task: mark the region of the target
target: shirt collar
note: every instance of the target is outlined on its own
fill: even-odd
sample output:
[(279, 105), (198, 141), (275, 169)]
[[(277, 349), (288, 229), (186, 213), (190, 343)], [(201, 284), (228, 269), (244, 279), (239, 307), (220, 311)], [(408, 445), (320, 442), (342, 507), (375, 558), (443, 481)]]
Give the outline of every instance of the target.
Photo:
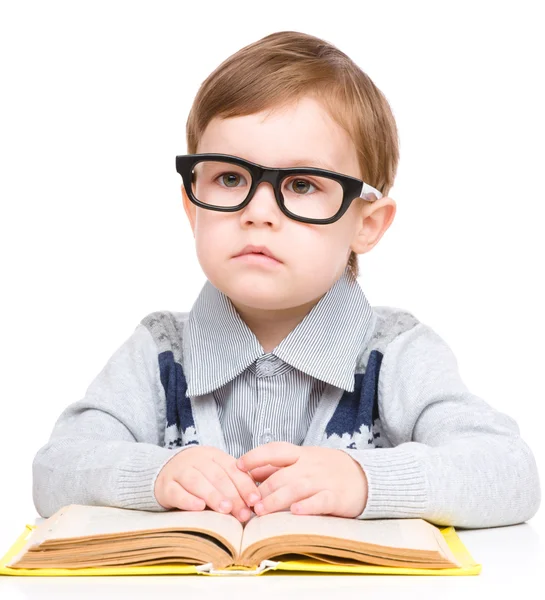
[[(313, 377), (350, 392), (354, 391), (354, 375), (358, 358), (363, 351), (363, 340), (374, 326), (376, 317), (360, 285), (347, 266), (341, 276), (295, 328), (276, 347), (268, 357), (274, 356), (273, 364), (280, 365), (287, 364)], [(187, 383), (187, 398), (208, 394), (232, 380), (248, 368), (255, 369), (254, 362), (264, 355), (264, 351), (256, 336), (241, 318), (230, 299), (207, 280), (190, 312), (184, 337), (184, 372)]]

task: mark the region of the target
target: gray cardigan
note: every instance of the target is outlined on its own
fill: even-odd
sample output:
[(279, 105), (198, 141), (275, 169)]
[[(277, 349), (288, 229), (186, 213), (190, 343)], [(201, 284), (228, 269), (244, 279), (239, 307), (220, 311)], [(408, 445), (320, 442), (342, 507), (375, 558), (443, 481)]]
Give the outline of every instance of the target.
[(541, 494), (536, 462), (514, 419), (498, 411), (467, 389), (459, 374), (456, 358), (443, 338), (409, 312), (393, 307), (371, 307), (356, 280), (346, 271), (301, 323), (268, 355), (235, 311), (228, 298), (207, 281), (191, 312), (157, 311), (145, 316), (88, 387), (85, 397), (67, 407), (57, 419), (48, 443), (38, 450), (33, 462), (33, 500), (38, 513), (46, 518), (65, 505), (74, 503), (156, 511), (166, 510), (154, 498), (154, 482), (163, 465), (175, 454), (195, 444), (214, 445), (237, 457), (252, 447), (276, 439), (340, 449), (354, 458), (366, 472), (369, 487), (368, 502), (359, 519), (420, 517), (438, 525), (477, 528), (516, 524), (530, 519), (539, 509)]

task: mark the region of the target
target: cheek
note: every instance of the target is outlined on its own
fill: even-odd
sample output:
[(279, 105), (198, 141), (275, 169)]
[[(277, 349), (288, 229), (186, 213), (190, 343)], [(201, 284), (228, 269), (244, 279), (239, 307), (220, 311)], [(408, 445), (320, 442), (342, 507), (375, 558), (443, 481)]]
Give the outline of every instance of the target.
[(229, 228), (225, 217), (219, 213), (215, 213), (204, 209), (199, 209), (196, 215), (195, 226), (195, 231), (196, 239), (204, 242), (217, 244), (222, 242), (227, 236), (226, 232)]
[(195, 246), (197, 255), (201, 264), (211, 261), (217, 261), (229, 256), (236, 251), (235, 245), (237, 240), (232, 240), (227, 232), (228, 228), (225, 221), (217, 218), (217, 216), (204, 209), (200, 209), (196, 216), (194, 233), (195, 237)]
[(321, 226), (311, 225), (312, 229), (301, 234), (301, 248), (309, 259), (311, 263), (315, 263), (317, 259), (322, 263), (334, 264), (341, 259), (350, 243), (351, 229), (342, 220), (335, 223)]
[(290, 244), (291, 252), (292, 269), (296, 272), (296, 278), (302, 285), (306, 289), (316, 296), (324, 292), (342, 272), (347, 263), (349, 254), (348, 233), (345, 226), (339, 228), (339, 223), (321, 226), (310, 225), (299, 228), (293, 235), (294, 242)]

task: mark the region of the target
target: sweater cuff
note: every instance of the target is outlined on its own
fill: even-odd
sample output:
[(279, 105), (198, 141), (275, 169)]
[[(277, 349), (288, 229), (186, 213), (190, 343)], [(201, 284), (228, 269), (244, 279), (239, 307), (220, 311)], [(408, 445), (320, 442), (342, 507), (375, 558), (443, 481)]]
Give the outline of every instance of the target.
[(355, 518), (362, 519), (413, 518), (426, 518), (428, 506), (428, 488), (424, 471), (415, 454), (408, 449), (405, 444), (390, 448), (374, 448), (362, 450), (341, 449), (353, 458), (363, 469), (367, 478), (368, 490), (367, 504), (361, 514)]
[(164, 465), (177, 454), (184, 450), (195, 446), (192, 445), (171, 449), (148, 443), (135, 444), (130, 456), (118, 469), (118, 478), (116, 487), (118, 491), (116, 505), (120, 507), (137, 510), (160, 511), (166, 512), (168, 509), (159, 504), (155, 497), (154, 488), (156, 479)]

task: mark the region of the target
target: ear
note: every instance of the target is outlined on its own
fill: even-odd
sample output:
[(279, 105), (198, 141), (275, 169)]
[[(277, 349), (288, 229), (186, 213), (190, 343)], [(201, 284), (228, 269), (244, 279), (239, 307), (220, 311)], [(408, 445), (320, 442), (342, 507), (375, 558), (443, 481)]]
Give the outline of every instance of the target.
[(386, 196), (372, 203), (365, 202), (361, 210), (357, 226), (351, 248), (356, 254), (362, 254), (368, 252), (377, 244), (391, 224), (395, 216), (397, 208), (395, 201), (391, 198)]
[(181, 185), (181, 189), (183, 200), (184, 208), (192, 229), (195, 238), (195, 230), (196, 206), (192, 203), (187, 195), (183, 182)]

